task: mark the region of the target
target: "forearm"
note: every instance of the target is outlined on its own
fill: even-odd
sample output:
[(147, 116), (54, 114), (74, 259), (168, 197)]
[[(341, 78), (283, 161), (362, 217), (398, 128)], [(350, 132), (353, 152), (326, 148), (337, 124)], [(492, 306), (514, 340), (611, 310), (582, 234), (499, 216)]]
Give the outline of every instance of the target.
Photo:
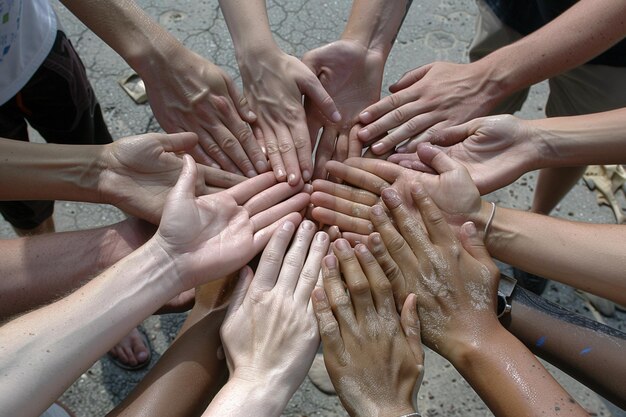
[(556, 416), (560, 415), (575, 416), (586, 416), (587, 414), (553, 378), (528, 349), (499, 325), (495, 323), (492, 330), (461, 355), (451, 359), (452, 363), (488, 406), (495, 416)]
[(392, 1), (384, 0), (366, 1), (368, 0), (354, 0), (352, 6), (351, 13), (341, 38), (347, 40), (352, 40), (360, 43), (371, 51), (380, 53), (385, 61), (389, 54), (406, 15), (413, 0), (396, 0)]
[(623, 359), (624, 349), (626, 349), (626, 334), (582, 316), (570, 312), (520, 287), (516, 287), (511, 298), (511, 312), (502, 319), (503, 325), (535, 354), (548, 361), (622, 408), (626, 407), (626, 386), (619, 383), (626, 373), (626, 363)]
[(37, 307), (65, 295), (130, 253), (145, 241), (137, 238), (137, 234), (128, 228), (137, 227), (130, 219), (114, 225), (90, 230), (66, 232), (0, 241), (0, 252), (2, 256), (0, 271), (2, 278), (0, 282), (0, 320), (5, 320), (12, 316)]
[(0, 154), (4, 157), (0, 167), (0, 177), (2, 181), (0, 188), (0, 200), (66, 200), (92, 202), (97, 202), (99, 198), (97, 191), (98, 176), (104, 167), (97, 156), (105, 147), (97, 145), (74, 145), (36, 144), (5, 139), (0, 139)]
[[(622, 249), (626, 244), (626, 225), (595, 224), (574, 222), (529, 212), (497, 207), (487, 238), (487, 247), (492, 256), (502, 261), (531, 273), (561, 282), (612, 300), (621, 304), (626, 303), (626, 280), (623, 272), (626, 268), (626, 260)], [(481, 220), (477, 220), (477, 227), (484, 227), (485, 214)], [(490, 211), (490, 205), (484, 202), (482, 207), (488, 206), (482, 213)]]
[(579, 116), (549, 118), (525, 121), (537, 133), (532, 139), (539, 151), (540, 158), (535, 164), (535, 169), (550, 167), (607, 164), (620, 164), (626, 161), (626, 108), (611, 111)]
[[(0, 415), (39, 415), (83, 372), (96, 360), (135, 326), (171, 298), (183, 290), (170, 257), (154, 242), (150, 241), (69, 296), (50, 305), (21, 316), (0, 328), (0, 369), (4, 369), (0, 377)], [(36, 399), (32, 395), (33, 391), (37, 393)]]
[(626, 35), (626, 20), (622, 19), (626, 11), (626, 3), (607, 0), (581, 0), (561, 15), (543, 27), (514, 43), (498, 50), (477, 62), (493, 71), (492, 79), (499, 84), (504, 97), (523, 88), (583, 64), (611, 47)]
[(160, 65), (169, 61), (175, 61), (173, 54), (183, 47), (180, 42), (146, 13), (132, 0), (113, 0), (109, 1), (91, 0), (61, 0), (64, 5), (74, 14), (91, 30), (113, 49), (136, 71), (141, 75), (150, 71), (155, 64)]
[(240, 416), (249, 414), (254, 409), (253, 415), (261, 417), (273, 417), (280, 416), (291, 396), (293, 392), (285, 387), (285, 384), (281, 382), (279, 377), (276, 381), (275, 376), (269, 375), (256, 375), (251, 379), (232, 376), (226, 385), (222, 388), (206, 410), (202, 416), (204, 417), (221, 416)]
[(246, 57), (253, 53), (261, 53), (267, 50), (275, 50), (279, 49), (275, 42), (270, 29), (265, 0), (220, 0), (219, 3), (232, 38), (238, 62), (244, 62)]

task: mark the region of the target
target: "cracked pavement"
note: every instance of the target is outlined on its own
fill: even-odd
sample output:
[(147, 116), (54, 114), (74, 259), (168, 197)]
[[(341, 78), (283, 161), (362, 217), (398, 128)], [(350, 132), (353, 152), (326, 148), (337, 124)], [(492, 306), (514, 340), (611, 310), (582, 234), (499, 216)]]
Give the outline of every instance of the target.
[[(406, 71), (436, 60), (466, 62), (468, 47), (473, 35), (476, 9), (471, 0), (425, 0), (414, 2), (399, 34), (385, 69), (383, 91)], [(117, 80), (131, 71), (127, 64), (113, 51), (54, 0), (63, 26), (82, 58), (112, 134), (116, 138), (161, 130), (148, 105), (136, 105), (118, 85)], [(238, 72), (231, 40), (216, 0), (185, 1), (159, 0), (137, 0), (141, 6), (188, 47), (217, 64), (239, 82)], [(269, 0), (268, 5), (269, 18), (277, 42), (286, 52), (300, 57), (309, 50), (338, 39), (349, 13), (351, 2), (347, 0), (319, 1), (293, 0)], [(419, 409), (423, 416), (491, 416), (489, 410), (451, 365), (430, 350), (426, 353), (426, 375), (418, 396)], [(147, 371), (129, 372), (118, 369), (105, 356), (80, 377), (61, 398), (80, 417), (103, 415), (120, 402)], [(91, 228), (120, 221), (125, 215), (111, 206), (68, 202), (57, 202), (55, 220), (59, 231)], [(307, 378), (284, 411), (284, 416), (347, 416), (337, 398), (320, 393)], [(607, 223), (615, 223), (609, 208), (597, 206), (594, 194), (587, 190), (581, 181), (560, 205), (554, 215), (571, 219)], [(185, 318), (184, 314), (150, 317), (143, 324), (153, 344), (153, 364), (165, 350)], [(612, 407), (595, 394), (551, 367), (558, 380), (562, 381), (571, 394), (589, 410), (599, 416), (625, 416), (623, 412)], [(490, 195), (489, 199), (505, 206), (529, 209), (536, 174), (530, 173), (513, 185)], [(550, 283), (545, 296), (586, 316), (593, 317), (573, 290), (560, 284)], [(547, 86), (543, 84), (532, 89), (528, 100), (520, 115), (527, 118), (542, 118)], [(617, 317), (605, 320), (609, 324), (624, 331), (625, 313), (617, 312)], [(0, 220), (0, 233), (3, 238), (14, 237), (12, 231), (6, 222)]]

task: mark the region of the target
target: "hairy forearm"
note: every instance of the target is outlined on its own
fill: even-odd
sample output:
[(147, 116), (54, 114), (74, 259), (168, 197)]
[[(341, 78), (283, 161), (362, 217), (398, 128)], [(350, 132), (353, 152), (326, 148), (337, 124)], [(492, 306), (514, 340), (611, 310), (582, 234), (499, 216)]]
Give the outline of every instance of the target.
[(626, 363), (623, 359), (624, 349), (626, 349), (626, 334), (582, 316), (570, 312), (520, 287), (516, 287), (511, 298), (511, 313), (502, 318), (503, 325), (535, 354), (548, 361), (622, 408), (626, 407), (626, 386), (620, 382), (626, 373)]
[(470, 384), (496, 416), (543, 416), (547, 415), (586, 416), (587, 414), (553, 378), (532, 354), (513, 336), (496, 323), (493, 328), (462, 355), (451, 360), (454, 366)]
[(254, 52), (260, 53), (269, 49), (274, 50), (278, 48), (274, 40), (270, 29), (265, 0), (220, 0), (219, 3), (233, 41), (237, 57), (237, 59), (240, 63), (245, 60), (245, 57)]
[(0, 139), (0, 153), (3, 159), (0, 165), (0, 177), (2, 181), (0, 188), (0, 200), (67, 200), (91, 202), (97, 202), (99, 198), (97, 191), (98, 174), (104, 169), (98, 157), (104, 147), (97, 145), (73, 145), (37, 144), (6, 139)]
[(144, 242), (134, 231), (127, 230), (132, 226), (130, 219), (115, 225), (89, 230), (57, 233), (0, 241), (0, 253), (2, 257), (0, 264), (0, 322), (65, 295), (130, 253)]
[(626, 35), (626, 21), (623, 17), (626, 12), (626, 2), (608, 0), (581, 0), (557, 18), (540, 29), (518, 41), (492, 53), (478, 62), (494, 70), (493, 79), (499, 82), (504, 97), (513, 92), (583, 64), (611, 47)]
[(537, 133), (532, 139), (539, 151), (540, 158), (535, 164), (535, 169), (550, 167), (602, 164), (619, 164), (626, 161), (626, 108), (611, 111), (579, 116), (550, 118), (525, 121)]
[[(626, 226), (622, 225), (594, 224), (570, 221), (528, 212), (498, 207), (495, 214), (487, 239), (487, 247), (493, 257), (531, 273), (561, 282), (612, 300), (621, 304), (626, 303), (626, 280), (623, 272), (626, 268), (626, 260), (622, 249), (626, 244)], [(478, 227), (485, 222), (478, 220)]]
[(354, 0), (352, 6), (350, 15), (341, 39), (354, 40), (361, 43), (370, 50), (381, 53), (385, 60), (391, 49), (411, 4), (413, 0), (395, 0), (391, 1), (385, 0), (365, 1), (367, 0)]
[[(57, 302), (19, 317), (0, 328), (0, 369), (4, 369), (0, 377), (0, 415), (39, 415), (83, 372), (96, 360), (135, 326), (171, 298), (182, 291), (177, 275), (170, 258), (152, 240), (78, 290)], [(37, 393), (36, 399), (32, 395), (33, 391)]]
[(182, 44), (173, 36), (146, 13), (132, 0), (112, 0), (108, 1), (94, 0), (61, 0), (64, 5), (74, 14), (91, 30), (113, 49), (136, 71), (140, 74), (150, 70), (155, 63), (169, 59), (173, 60), (172, 55), (176, 50), (182, 48)]

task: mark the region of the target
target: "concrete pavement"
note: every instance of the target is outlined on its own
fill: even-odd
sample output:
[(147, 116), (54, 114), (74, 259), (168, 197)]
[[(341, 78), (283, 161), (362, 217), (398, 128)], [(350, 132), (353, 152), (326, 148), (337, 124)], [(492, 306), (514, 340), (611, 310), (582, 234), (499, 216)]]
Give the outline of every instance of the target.
[[(414, 1), (386, 66), (383, 92), (407, 70), (437, 60), (466, 62), (468, 45), (472, 39), (476, 9), (471, 0)], [(82, 57), (114, 138), (160, 130), (148, 105), (136, 105), (117, 84), (117, 79), (131, 71), (121, 58), (80, 23), (55, 0), (55, 5), (67, 34)], [(219, 65), (238, 81), (238, 74), (231, 41), (216, 0), (183, 1), (159, 0), (138, 0), (145, 10), (182, 41), (188, 47)], [(319, 1), (293, 0), (270, 0), (269, 5), (270, 20), (277, 41), (286, 52), (299, 56), (311, 49), (337, 39), (347, 19), (351, 2), (347, 0)], [(419, 392), (418, 403), (423, 416), (491, 416), (489, 410), (457, 372), (443, 359), (429, 351), (427, 355), (425, 380)], [(61, 399), (80, 416), (103, 416), (126, 395), (146, 372), (124, 372), (104, 357), (76, 381)], [(66, 202), (57, 202), (55, 217), (59, 231), (90, 228), (119, 221), (125, 216), (118, 210), (109, 206)], [(284, 416), (342, 416), (346, 414), (336, 397), (329, 397), (318, 391), (307, 378), (284, 412)], [(614, 223), (610, 209), (596, 206), (595, 196), (580, 183), (566, 198), (555, 214), (564, 218), (595, 222)], [(143, 324), (154, 346), (153, 363), (162, 354), (175, 335), (185, 316), (180, 314), (148, 318)], [(527, 209), (530, 205), (536, 174), (530, 173), (514, 185), (492, 194), (489, 198), (505, 206)], [(575, 398), (597, 416), (626, 415), (609, 407), (598, 396), (558, 371), (551, 368)], [(545, 296), (590, 317), (589, 312), (570, 288), (551, 282)], [(528, 118), (542, 117), (546, 93), (545, 84), (533, 89), (521, 115)], [(623, 330), (626, 314), (618, 312), (616, 318), (606, 320), (612, 325)], [(13, 236), (10, 228), (3, 220), (0, 224), (0, 235), (4, 238)]]

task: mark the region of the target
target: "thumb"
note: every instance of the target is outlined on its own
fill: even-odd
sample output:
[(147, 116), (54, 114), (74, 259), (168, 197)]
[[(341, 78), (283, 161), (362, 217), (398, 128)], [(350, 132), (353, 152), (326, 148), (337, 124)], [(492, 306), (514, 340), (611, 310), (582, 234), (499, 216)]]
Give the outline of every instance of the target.
[(183, 154), (183, 166), (179, 177), (168, 198), (168, 200), (181, 201), (189, 200), (195, 198), (195, 187), (197, 175), (197, 165), (191, 156), (187, 154)]
[(395, 93), (410, 86), (411, 85), (421, 80), (431, 68), (433, 64), (428, 64), (407, 72), (395, 83), (389, 86), (390, 92)]
[(159, 135), (158, 140), (161, 145), (166, 152), (172, 152), (176, 153), (191, 150), (198, 142), (198, 138), (196, 134), (192, 132), (180, 132), (182, 133), (166, 134)]
[(320, 81), (313, 73), (309, 71), (310, 72), (297, 82), (300, 91), (309, 98), (314, 105), (331, 121), (336, 123), (340, 121), (342, 117), (337, 108), (335, 103), (323, 86)]
[(226, 318), (235, 313), (240, 307), (242, 305), (248, 290), (253, 278), (253, 272), (251, 268), (246, 264), (240, 271), (237, 284), (233, 291)]
[(491, 269), (495, 268), (493, 261), (484, 243), (483, 239), (479, 237), (475, 224), (472, 222), (466, 222), (461, 227), (460, 239), (464, 248), (471, 256), (484, 265)]
[(446, 146), (450, 146), (463, 141), (475, 132), (475, 124), (471, 121), (455, 126), (447, 127), (439, 129), (433, 129), (426, 132), (425, 141), (435, 145)]
[(234, 82), (228, 76), (225, 81), (228, 92), (241, 118), (246, 122), (250, 124), (254, 123), (257, 119), (256, 115), (251, 109), (248, 102), (247, 98), (244, 96), (240, 96), (239, 92), (235, 86)]
[(423, 365), (424, 361), (424, 352), (421, 340), (420, 323), (419, 317), (417, 311), (417, 296), (411, 292), (407, 297), (402, 308), (400, 320), (402, 328), (409, 344), (409, 346), (415, 358), (415, 363), (418, 365)]
[(440, 148), (429, 143), (422, 143), (418, 145), (416, 153), (419, 158), (419, 160), (435, 169), (440, 174), (451, 171), (460, 170), (466, 170), (464, 166), (450, 157)]

